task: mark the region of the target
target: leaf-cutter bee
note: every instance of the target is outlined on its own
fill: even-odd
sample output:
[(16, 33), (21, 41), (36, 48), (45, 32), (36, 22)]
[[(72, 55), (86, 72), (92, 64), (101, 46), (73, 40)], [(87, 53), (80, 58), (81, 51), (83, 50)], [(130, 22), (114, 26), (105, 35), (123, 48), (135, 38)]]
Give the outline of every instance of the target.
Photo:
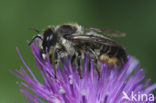
[[(78, 67), (79, 74), (81, 75), (81, 69), (80, 67), (81, 63), (81, 59), (83, 59), (85, 54), (89, 55), (90, 60), (94, 61), (96, 65), (98, 60), (99, 61), (103, 63), (105, 63), (111, 66), (118, 65), (120, 66), (124, 64), (127, 60), (127, 55), (123, 46), (116, 42), (100, 34), (105, 34), (105, 33), (111, 36), (121, 37), (126, 35), (126, 34), (115, 30), (111, 30), (100, 28), (91, 28), (83, 27), (77, 24), (62, 24), (64, 25), (53, 26), (49, 27), (46, 29), (41, 33), (35, 29), (38, 33), (38, 35), (34, 36), (32, 40), (30, 41), (29, 46), (33, 42), (35, 38), (39, 38), (40, 40), (39, 44), (40, 46), (40, 53), (42, 58), (46, 60), (46, 50), (48, 50), (48, 53), (50, 58), (54, 57), (55, 59), (55, 69), (58, 64), (61, 57), (64, 57), (70, 54), (72, 57), (72, 62), (76, 60)], [(100, 75), (100, 71), (97, 67), (97, 71)]]

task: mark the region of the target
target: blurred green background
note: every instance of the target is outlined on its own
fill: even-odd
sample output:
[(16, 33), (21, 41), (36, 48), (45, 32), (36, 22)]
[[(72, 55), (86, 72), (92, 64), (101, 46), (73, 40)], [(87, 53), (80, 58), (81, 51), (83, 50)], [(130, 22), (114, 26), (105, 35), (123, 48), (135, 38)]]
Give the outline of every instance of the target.
[(27, 44), (26, 40), (31, 40), (32, 36), (35, 35), (34, 32), (28, 30), (28, 28), (33, 27), (43, 30), (45, 28), (49, 25), (56, 25), (64, 23), (72, 22), (76, 22), (84, 26), (93, 27), (99, 27), (116, 29), (127, 33), (127, 36), (124, 38), (117, 38), (116, 40), (125, 45), (127, 49), (128, 54), (131, 54), (140, 60), (141, 67), (144, 67), (148, 78), (152, 78), (152, 83), (156, 82), (156, 66), (155, 68), (156, 60), (156, 14), (156, 0), (108, 0), (110, 1), (102, 0), (67, 0), (69, 1), (61, 0), (4, 0), (0, 0), (0, 103), (13, 103), (17, 101), (20, 103), (26, 103), (26, 102), (22, 94), (20, 93), (19, 88), (16, 84), (16, 81), (20, 81), (10, 73), (8, 69), (19, 69), (20, 65), (23, 65), (19, 58), (16, 51), (16, 47), (19, 48), (25, 60), (32, 69), (36, 71), (34, 59), (32, 56), (30, 47)]

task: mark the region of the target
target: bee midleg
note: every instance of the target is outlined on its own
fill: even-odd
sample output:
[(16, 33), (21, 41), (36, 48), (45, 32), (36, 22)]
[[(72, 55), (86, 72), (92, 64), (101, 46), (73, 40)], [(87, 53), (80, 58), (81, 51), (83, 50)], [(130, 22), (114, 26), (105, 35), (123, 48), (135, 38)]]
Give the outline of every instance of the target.
[(74, 55), (72, 55), (71, 62), (73, 65), (73, 61), (74, 62), (76, 58), (76, 54), (74, 52)]
[(94, 61), (94, 67), (95, 67), (98, 74), (98, 79), (100, 79), (101, 73), (100, 67), (99, 67), (97, 59), (92, 60)]
[(81, 52), (78, 52), (77, 60), (78, 68), (78, 72), (80, 76), (81, 80), (82, 78), (82, 71), (80, 67), (81, 65)]

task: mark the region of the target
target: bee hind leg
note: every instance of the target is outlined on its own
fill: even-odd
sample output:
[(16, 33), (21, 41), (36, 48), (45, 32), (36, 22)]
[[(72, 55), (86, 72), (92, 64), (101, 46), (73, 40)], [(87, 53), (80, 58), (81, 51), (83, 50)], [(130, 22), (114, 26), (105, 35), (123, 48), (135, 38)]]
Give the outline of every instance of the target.
[(81, 65), (81, 53), (79, 51), (77, 58), (78, 69), (78, 73), (79, 73), (81, 80), (82, 78), (82, 71), (80, 67)]
[(89, 57), (88, 66), (88, 70), (90, 73), (91, 69), (91, 59)]
[[(97, 62), (98, 58), (95, 52), (89, 47), (87, 47), (87, 50), (91, 53), (93, 54), (95, 59), (92, 59), (94, 64), (94, 68), (95, 67), (98, 74), (98, 79), (100, 79), (101, 73), (100, 67), (98, 65), (98, 60)], [(89, 64), (88, 65), (90, 66), (90, 58), (89, 60)], [(90, 69), (90, 67), (88, 68)]]

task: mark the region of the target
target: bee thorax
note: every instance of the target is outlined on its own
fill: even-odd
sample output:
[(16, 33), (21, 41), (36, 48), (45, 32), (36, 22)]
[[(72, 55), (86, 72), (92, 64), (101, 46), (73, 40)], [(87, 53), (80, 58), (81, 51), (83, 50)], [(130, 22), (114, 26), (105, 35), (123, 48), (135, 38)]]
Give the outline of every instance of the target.
[(73, 46), (72, 42), (69, 41), (63, 38), (62, 39), (61, 41), (62, 47), (63, 45), (67, 53), (72, 54), (76, 51), (75, 50)]

